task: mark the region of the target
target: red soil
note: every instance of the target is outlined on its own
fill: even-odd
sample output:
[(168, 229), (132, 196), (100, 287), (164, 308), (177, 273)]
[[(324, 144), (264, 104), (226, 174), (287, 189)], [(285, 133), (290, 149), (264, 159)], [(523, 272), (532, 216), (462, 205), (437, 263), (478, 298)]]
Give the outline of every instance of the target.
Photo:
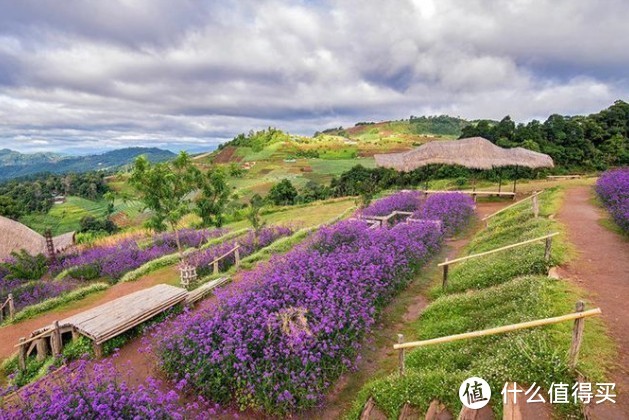
[(236, 153), (237, 148), (233, 146), (225, 146), (214, 158), (212, 163), (223, 163), (238, 162), (242, 160), (242, 157), (235, 156), (235, 151)]
[(559, 270), (561, 276), (570, 280), (590, 292), (589, 307), (596, 306), (601, 308), (603, 318), (611, 336), (618, 346), (618, 356), (610, 378), (616, 385), (616, 404), (607, 403), (590, 406), (593, 419), (629, 419), (629, 329), (627, 323), (629, 316), (629, 306), (626, 301), (629, 296), (629, 243), (618, 235), (601, 226), (599, 222), (604, 216), (604, 211), (589, 203), (594, 193), (590, 187), (575, 187), (567, 190), (563, 207), (558, 214), (558, 218), (566, 227), (569, 242), (576, 246), (580, 256)]
[(0, 328), (0, 360), (10, 357), (16, 350), (14, 346), (17, 344), (20, 337), (27, 337), (33, 331), (51, 324), (56, 320), (60, 320), (126, 295), (164, 282), (164, 275), (169, 275), (171, 270), (175, 276), (174, 267), (167, 267), (134, 281), (123, 283), (119, 283), (94, 296), (89, 296), (66, 307), (44, 313), (31, 319), (30, 319)]

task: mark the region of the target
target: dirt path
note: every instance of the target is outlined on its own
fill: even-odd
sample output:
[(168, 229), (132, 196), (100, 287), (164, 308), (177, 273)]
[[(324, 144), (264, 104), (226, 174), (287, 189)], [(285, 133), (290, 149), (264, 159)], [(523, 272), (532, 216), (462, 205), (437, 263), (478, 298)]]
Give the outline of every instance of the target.
[(598, 221), (605, 216), (603, 211), (590, 203), (593, 193), (590, 187), (574, 187), (566, 190), (564, 203), (558, 214), (558, 220), (566, 226), (568, 239), (577, 248), (579, 255), (575, 260), (560, 269), (561, 276), (574, 282), (591, 293), (591, 304), (601, 307), (604, 320), (612, 337), (618, 345), (618, 354), (617, 363), (612, 372), (611, 380), (616, 383), (618, 397), (615, 404), (601, 404), (592, 406), (593, 418), (604, 419), (629, 419), (629, 327), (628, 323), (629, 315), (629, 244), (618, 235), (602, 227)]
[(116, 284), (102, 292), (98, 292), (78, 301), (73, 302), (51, 311), (46, 312), (33, 318), (0, 328), (0, 360), (10, 357), (16, 350), (13, 346), (18, 343), (20, 337), (27, 337), (32, 331), (51, 324), (56, 320), (60, 320), (126, 295), (165, 282), (176, 273), (173, 272), (173, 267), (166, 267), (142, 277), (134, 281)]

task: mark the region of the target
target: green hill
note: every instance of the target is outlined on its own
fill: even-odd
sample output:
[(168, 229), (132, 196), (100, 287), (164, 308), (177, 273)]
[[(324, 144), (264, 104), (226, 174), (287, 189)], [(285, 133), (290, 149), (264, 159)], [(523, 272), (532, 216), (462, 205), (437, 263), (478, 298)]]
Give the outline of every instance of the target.
[(137, 156), (146, 155), (151, 161), (156, 162), (167, 160), (175, 156), (172, 152), (156, 148), (133, 147), (116, 150), (97, 155), (77, 156), (64, 156), (53, 153), (44, 153), (26, 154), (6, 149), (0, 150), (0, 180), (4, 180), (47, 172), (52, 173), (87, 172), (95, 170), (112, 170), (131, 163)]

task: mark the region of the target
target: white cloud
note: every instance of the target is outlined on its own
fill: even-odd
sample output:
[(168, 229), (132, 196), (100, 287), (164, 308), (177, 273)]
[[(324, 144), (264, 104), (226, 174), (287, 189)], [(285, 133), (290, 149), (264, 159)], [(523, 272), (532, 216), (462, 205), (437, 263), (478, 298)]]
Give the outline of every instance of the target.
[(275, 0), (250, 2), (178, 2), (175, 8), (171, 2), (85, 2), (66, 4), (28, 0), (0, 3), (0, 75), (0, 146), (26, 147), (20, 136), (49, 141), (50, 149), (69, 147), (119, 147), (145, 142), (178, 145), (219, 142), (246, 131), (272, 125), (297, 132), (306, 133), (359, 120), (398, 118), (425, 113), (448, 113), (470, 118), (500, 118), (506, 114), (520, 120), (546, 117), (549, 113), (591, 113), (629, 95), (626, 69), (629, 64), (629, 44), (623, 32), (629, 4), (620, 0), (608, 0), (604, 8), (595, 0), (517, 1), (394, 0), (388, 2), (342, 1), (299, 3)]

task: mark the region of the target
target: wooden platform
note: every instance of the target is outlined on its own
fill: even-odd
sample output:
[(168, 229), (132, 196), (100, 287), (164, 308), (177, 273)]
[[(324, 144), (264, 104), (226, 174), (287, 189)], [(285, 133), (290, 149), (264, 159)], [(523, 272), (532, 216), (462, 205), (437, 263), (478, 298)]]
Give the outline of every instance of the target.
[(186, 304), (191, 305), (202, 299), (210, 293), (214, 289), (221, 286), (229, 281), (231, 279), (228, 277), (222, 277), (204, 284), (193, 290), (188, 292), (187, 296), (185, 300)]
[(187, 295), (186, 290), (170, 285), (161, 284), (153, 287), (135, 292), (62, 320), (58, 322), (61, 329), (71, 328), (75, 331), (91, 339), (98, 345), (144, 322), (179, 303), (183, 302)]

